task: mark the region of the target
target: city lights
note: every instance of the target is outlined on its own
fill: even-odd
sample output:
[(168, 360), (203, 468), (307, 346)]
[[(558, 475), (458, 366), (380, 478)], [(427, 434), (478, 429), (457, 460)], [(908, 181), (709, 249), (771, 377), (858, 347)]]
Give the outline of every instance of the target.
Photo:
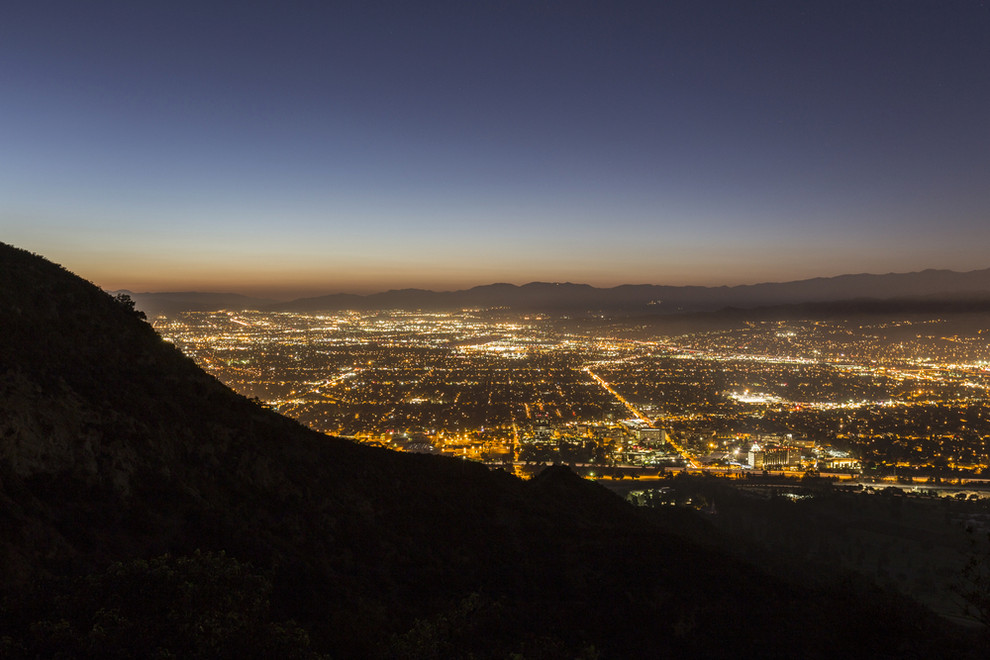
[(375, 311), (311, 315), (244, 311), (190, 312), (154, 322), (160, 333), (234, 389), (322, 432), (406, 451), (441, 453), (518, 468), (555, 462), (647, 469), (701, 469), (730, 473), (756, 469), (861, 471), (982, 472), (990, 462), (985, 437), (990, 431), (990, 411), (985, 407), (989, 383), (983, 336), (939, 335), (939, 320), (861, 325), (843, 322), (762, 322), (726, 331), (692, 333), (674, 338), (645, 338), (618, 326), (602, 332), (549, 317), (477, 309), (454, 312)]

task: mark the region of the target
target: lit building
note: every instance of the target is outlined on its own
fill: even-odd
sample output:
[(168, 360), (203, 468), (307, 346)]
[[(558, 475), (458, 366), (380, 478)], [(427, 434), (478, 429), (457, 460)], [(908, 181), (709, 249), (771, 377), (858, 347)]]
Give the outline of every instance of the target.
[(764, 454), (762, 449), (758, 444), (753, 444), (748, 453), (748, 463), (752, 468), (761, 469), (764, 467)]
[(799, 451), (791, 447), (777, 447), (763, 451), (763, 467), (768, 468), (778, 468), (800, 466), (801, 456)]
[(660, 428), (648, 427), (637, 428), (636, 434), (638, 441), (643, 444), (649, 446), (659, 446), (667, 442), (667, 436), (665, 430)]

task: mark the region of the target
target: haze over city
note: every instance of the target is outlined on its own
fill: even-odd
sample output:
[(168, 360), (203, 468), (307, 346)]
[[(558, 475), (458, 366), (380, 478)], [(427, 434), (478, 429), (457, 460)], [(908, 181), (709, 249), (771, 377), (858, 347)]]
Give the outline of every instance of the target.
[(6, 7), (0, 30), (0, 146), (0, 226), (5, 240), (45, 255), (105, 288), (140, 291), (223, 290), (281, 298), (343, 291), (361, 293), (401, 287), (455, 289), (493, 282), (574, 281), (603, 286), (631, 283), (719, 285), (789, 280), (846, 273), (985, 268), (990, 206), (990, 78), (990, 9), (984, 2), (795, 3), (791, 2), (363, 3), (344, 5), (237, 3), (18, 2)]

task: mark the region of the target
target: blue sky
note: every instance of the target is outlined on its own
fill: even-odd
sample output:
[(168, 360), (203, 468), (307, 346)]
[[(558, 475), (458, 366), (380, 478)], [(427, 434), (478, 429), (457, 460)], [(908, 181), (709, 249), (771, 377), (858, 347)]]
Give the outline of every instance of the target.
[(105, 287), (137, 290), (220, 289), (280, 296), (405, 287), (457, 288), (498, 281), (566, 280), (592, 283), (729, 284), (862, 272), (984, 268), (990, 230), (990, 5), (979, 1), (911, 2), (362, 2), (358, 3), (64, 2), (7, 2), (0, 32), (0, 239), (45, 255)]

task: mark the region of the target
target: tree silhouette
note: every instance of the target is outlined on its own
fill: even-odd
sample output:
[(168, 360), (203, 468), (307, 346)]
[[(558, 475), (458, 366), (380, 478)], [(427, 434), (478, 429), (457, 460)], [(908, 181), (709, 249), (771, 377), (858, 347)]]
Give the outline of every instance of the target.
[(147, 320), (146, 314), (142, 311), (136, 309), (136, 303), (131, 297), (131, 296), (125, 293), (118, 293), (113, 298), (116, 302), (126, 308), (130, 312), (143, 320)]

